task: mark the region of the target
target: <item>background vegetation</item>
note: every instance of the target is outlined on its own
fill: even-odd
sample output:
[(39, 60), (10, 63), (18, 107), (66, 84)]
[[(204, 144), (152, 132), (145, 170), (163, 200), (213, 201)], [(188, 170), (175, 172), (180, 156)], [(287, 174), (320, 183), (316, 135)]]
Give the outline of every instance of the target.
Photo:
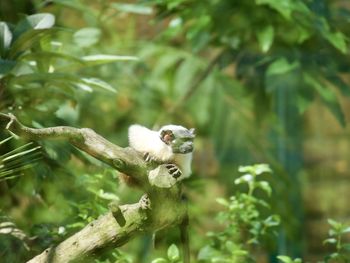
[[(317, 262), (335, 250), (334, 262), (348, 262), (339, 240), (349, 240), (349, 205), (349, 115), (349, 39), (350, 5), (344, 0), (249, 0), (245, 1), (225, 0), (168, 0), (122, 1), (56, 0), (50, 1), (6, 0), (0, 3), (0, 112), (13, 112), (23, 123), (36, 127), (66, 125), (91, 128), (122, 147), (127, 145), (127, 129), (130, 124), (137, 123), (156, 128), (167, 123), (177, 123), (197, 129), (196, 150), (193, 167), (194, 173), (184, 188), (190, 203), (190, 234), (192, 259), (204, 262), (222, 256), (217, 262), (241, 262), (246, 250), (253, 261), (260, 262), (277, 262), (277, 254), (303, 258), (309, 262)], [(0, 255), (7, 262), (22, 262), (81, 229), (84, 225), (108, 210), (108, 204), (112, 199), (131, 204), (142, 194), (118, 183), (118, 174), (64, 142), (27, 142), (1, 131), (0, 136)], [(151, 236), (137, 238), (120, 250), (113, 250), (97, 258), (98, 262), (148, 262), (157, 257), (176, 262), (178, 253), (172, 244), (179, 244), (178, 231), (175, 229), (157, 234), (156, 249), (152, 248)], [(248, 202), (244, 194), (233, 197), (247, 191), (245, 184), (234, 184), (239, 175), (238, 166), (268, 162), (274, 173), (265, 173), (263, 186), (257, 188), (254, 197), (269, 204), (270, 210)], [(260, 235), (261, 223), (271, 215), (271, 235)], [(333, 231), (325, 245), (321, 242), (328, 238), (327, 217), (344, 223), (330, 221)], [(251, 208), (242, 207), (234, 214), (235, 200)], [(251, 238), (243, 231), (259, 229)], [(239, 217), (243, 211), (251, 211), (245, 216)], [(5, 230), (9, 228), (17, 230), (9, 234)], [(217, 215), (223, 224), (212, 219)]]

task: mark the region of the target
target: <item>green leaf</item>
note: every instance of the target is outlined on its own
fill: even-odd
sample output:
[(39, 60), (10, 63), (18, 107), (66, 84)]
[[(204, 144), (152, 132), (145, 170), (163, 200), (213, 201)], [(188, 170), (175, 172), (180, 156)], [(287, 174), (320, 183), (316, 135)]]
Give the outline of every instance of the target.
[(25, 32), (18, 37), (14, 42), (9, 52), (9, 56), (8, 57), (13, 59), (18, 57), (21, 53), (31, 48), (42, 39), (46, 37), (48, 37), (58, 32), (63, 30), (64, 29), (55, 28), (51, 28), (49, 29), (42, 29), (36, 30), (32, 29)]
[(167, 255), (170, 261), (175, 262), (173, 261), (179, 260), (180, 256), (179, 250), (175, 244), (173, 244), (168, 248), (167, 253)]
[(5, 22), (0, 22), (0, 57), (2, 57), (3, 56), (5, 51), (9, 48), (12, 40), (12, 34), (8, 26)]
[(134, 61), (138, 60), (138, 58), (134, 56), (127, 56), (109, 55), (99, 54), (97, 55), (91, 55), (82, 57), (81, 59), (90, 66), (92, 65), (96, 65), (109, 63), (119, 61)]
[(281, 221), (279, 216), (277, 215), (274, 215), (270, 216), (264, 220), (264, 224), (268, 227), (272, 227), (277, 226), (280, 224), (280, 220)]
[(70, 54), (62, 53), (62, 52), (42, 51), (37, 51), (34, 53), (29, 53), (22, 56), (21, 57), (22, 60), (30, 60), (35, 61), (42, 60), (61, 59), (67, 62), (78, 63), (83, 64), (84, 62), (83, 60)]
[(322, 83), (321, 83), (308, 73), (304, 73), (303, 75), (305, 83), (315, 89), (320, 96), (322, 100), (337, 119), (341, 125), (345, 127), (346, 123), (345, 121), (345, 117), (339, 102), (336, 95), (332, 89), (330, 88), (324, 87)]
[(217, 197), (216, 202), (226, 207), (230, 206), (229, 205), (229, 203), (226, 199), (222, 198), (218, 198)]
[(350, 227), (346, 227), (341, 231), (344, 235), (346, 233), (350, 233)]
[(28, 16), (21, 20), (19, 22), (16, 26), (14, 30), (14, 37), (15, 39), (19, 38), (22, 34), (30, 30), (38, 30), (49, 29), (53, 27), (55, 22), (55, 18), (52, 14), (46, 13), (39, 13), (41, 14), (36, 14)]
[(238, 178), (234, 181), (235, 184), (248, 183), (253, 181), (254, 180), (254, 176), (250, 174), (246, 174)]
[(272, 171), (268, 164), (257, 164), (253, 166), (255, 174), (258, 175), (265, 173), (272, 173)]
[(5, 60), (0, 58), (0, 78), (1, 78), (5, 75), (9, 73), (16, 65), (17, 64), (16, 61), (10, 60)]
[(52, 14), (48, 13), (38, 13), (40, 14), (36, 14), (28, 16), (27, 16), (26, 20), (27, 20), (33, 29), (47, 29), (53, 27), (55, 23), (55, 18)]
[(102, 190), (101, 188), (98, 193), (98, 196), (103, 199), (107, 200), (120, 201), (120, 198), (116, 195), (113, 193), (108, 192), (104, 192), (103, 188)]
[(239, 166), (238, 171), (242, 173), (252, 173), (254, 169), (253, 168), (252, 166)]
[(134, 4), (118, 3), (112, 3), (111, 6), (113, 8), (123, 12), (130, 13), (145, 15), (151, 15), (153, 11), (151, 7), (138, 4)]
[(347, 52), (346, 36), (341, 32), (340, 31), (334, 32), (331, 31), (331, 28), (327, 20), (323, 17), (322, 17), (317, 20), (319, 26), (319, 30), (324, 38), (332, 45), (337, 49), (344, 54), (348, 53)]
[(268, 182), (266, 181), (259, 181), (261, 182), (257, 182), (256, 185), (256, 186), (260, 188), (268, 194), (268, 196), (271, 196), (272, 190)]
[(257, 0), (255, 1), (257, 5), (267, 5), (279, 12), (280, 14), (288, 20), (291, 20), (291, 16), (293, 9), (292, 1), (290, 0)]
[(69, 82), (73, 84), (78, 87), (83, 88), (85, 91), (90, 89), (87, 87), (91, 87), (100, 88), (111, 92), (116, 93), (116, 91), (112, 86), (105, 82), (99, 79), (95, 78), (81, 78), (75, 75), (66, 73), (59, 73), (56, 72), (52, 73), (35, 73), (20, 75), (13, 78), (11, 83), (21, 85), (27, 84), (33, 82), (50, 82), (61, 81), (66, 83)]
[(168, 261), (166, 259), (162, 258), (157, 258), (153, 260), (152, 259), (151, 263), (167, 263)]
[(116, 93), (116, 89), (114, 88), (109, 84), (105, 82), (100, 79), (94, 78), (81, 78), (82, 82), (85, 84), (99, 88), (101, 88), (111, 92)]
[(343, 226), (342, 225), (341, 223), (336, 221), (332, 219), (328, 219), (327, 221), (331, 226), (334, 230), (341, 230), (339, 229)]
[(293, 263), (293, 261), (290, 257), (286, 256), (277, 256), (278, 259), (284, 263)]
[(274, 30), (273, 26), (270, 25), (257, 32), (257, 36), (260, 47), (263, 53), (266, 53), (270, 48), (273, 42), (274, 36)]
[(327, 33), (324, 35), (327, 40), (337, 49), (344, 54), (348, 53), (347, 52), (346, 36), (342, 33), (338, 31), (339, 32), (331, 33)]
[(198, 260), (204, 260), (202, 261), (211, 260), (213, 258), (217, 257), (221, 255), (220, 251), (217, 250), (208, 245), (204, 247), (200, 249), (200, 250), (197, 257)]
[(276, 60), (271, 64), (269, 66), (266, 73), (267, 76), (275, 75), (280, 74), (285, 74), (299, 67), (299, 65), (300, 65), (298, 61), (292, 62), (294, 63), (289, 63), (287, 59), (283, 57)]
[(335, 238), (329, 238), (325, 240), (324, 239), (323, 244), (336, 244), (337, 243), (337, 239)]
[(99, 41), (102, 34), (101, 30), (98, 28), (92, 27), (89, 27), (81, 29), (74, 33), (73, 38), (74, 41), (78, 46), (83, 47), (89, 47), (95, 44)]

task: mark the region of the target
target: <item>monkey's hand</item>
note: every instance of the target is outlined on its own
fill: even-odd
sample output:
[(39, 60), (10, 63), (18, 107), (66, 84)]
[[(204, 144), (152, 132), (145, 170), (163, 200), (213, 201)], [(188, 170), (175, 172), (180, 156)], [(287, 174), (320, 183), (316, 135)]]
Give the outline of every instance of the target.
[(146, 162), (150, 163), (151, 162), (155, 162), (158, 160), (152, 156), (147, 152), (143, 154), (143, 158)]
[(172, 177), (176, 179), (180, 177), (182, 174), (181, 170), (174, 164), (166, 164), (166, 168), (168, 169), (170, 175), (172, 175)]

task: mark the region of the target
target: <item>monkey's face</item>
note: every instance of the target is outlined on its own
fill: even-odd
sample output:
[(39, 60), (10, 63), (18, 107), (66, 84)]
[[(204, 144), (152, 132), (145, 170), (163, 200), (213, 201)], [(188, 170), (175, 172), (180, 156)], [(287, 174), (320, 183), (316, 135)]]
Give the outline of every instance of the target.
[(189, 130), (185, 128), (180, 126), (176, 126), (176, 128), (170, 129), (162, 129), (160, 133), (160, 136), (161, 140), (172, 148), (172, 152), (176, 154), (184, 154), (189, 153), (193, 151), (193, 141), (195, 137), (194, 130), (193, 128)]

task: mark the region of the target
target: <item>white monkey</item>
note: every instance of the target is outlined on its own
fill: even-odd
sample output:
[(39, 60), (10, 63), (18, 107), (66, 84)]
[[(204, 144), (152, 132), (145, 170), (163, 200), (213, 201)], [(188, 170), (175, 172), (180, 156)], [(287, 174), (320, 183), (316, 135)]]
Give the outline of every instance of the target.
[(129, 139), (129, 145), (137, 151), (142, 153), (146, 161), (153, 161), (165, 164), (170, 173), (175, 179), (180, 180), (187, 178), (191, 175), (191, 166), (193, 147), (193, 141), (195, 136), (194, 129), (189, 129), (176, 125), (168, 125), (164, 126), (158, 131), (154, 131), (140, 125), (135, 124), (129, 127), (128, 135)]

